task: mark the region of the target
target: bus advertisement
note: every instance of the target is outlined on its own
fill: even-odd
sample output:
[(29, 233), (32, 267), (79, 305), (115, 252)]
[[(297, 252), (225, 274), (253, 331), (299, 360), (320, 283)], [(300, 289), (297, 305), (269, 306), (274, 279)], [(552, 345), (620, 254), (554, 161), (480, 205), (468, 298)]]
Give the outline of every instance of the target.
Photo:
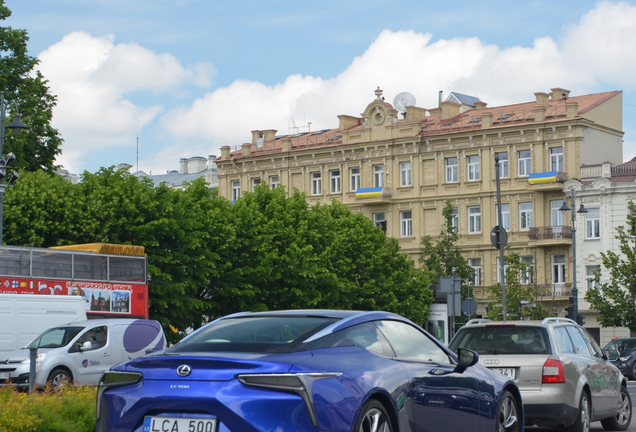
[(100, 243), (93, 243), (47, 248), (0, 246), (0, 294), (51, 295), (80, 295), (86, 300), (86, 313), (89, 318), (149, 318), (148, 309), (147, 259), (143, 246), (119, 245)]

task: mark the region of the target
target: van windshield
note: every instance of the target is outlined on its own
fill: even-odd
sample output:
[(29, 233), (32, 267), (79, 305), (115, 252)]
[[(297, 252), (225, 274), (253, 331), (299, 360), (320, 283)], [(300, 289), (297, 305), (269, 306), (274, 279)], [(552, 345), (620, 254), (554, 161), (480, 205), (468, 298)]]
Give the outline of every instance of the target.
[(68, 345), (77, 335), (81, 331), (86, 327), (56, 327), (47, 330), (31, 342), (24, 348), (59, 348)]

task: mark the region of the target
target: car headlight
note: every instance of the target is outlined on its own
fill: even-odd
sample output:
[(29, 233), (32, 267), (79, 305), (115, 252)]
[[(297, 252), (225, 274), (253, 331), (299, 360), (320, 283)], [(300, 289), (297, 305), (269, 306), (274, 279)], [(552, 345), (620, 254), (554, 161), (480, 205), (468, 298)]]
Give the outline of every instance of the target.
[[(46, 358), (47, 354), (48, 353), (41, 353), (36, 355), (36, 363), (38, 363), (42, 361)], [(28, 356), (20, 363), (25, 364), (29, 364), (30, 362), (30, 356)]]
[(627, 361), (629, 358), (629, 356), (623, 356), (618, 358), (620, 359), (618, 360), (625, 362), (623, 361)]

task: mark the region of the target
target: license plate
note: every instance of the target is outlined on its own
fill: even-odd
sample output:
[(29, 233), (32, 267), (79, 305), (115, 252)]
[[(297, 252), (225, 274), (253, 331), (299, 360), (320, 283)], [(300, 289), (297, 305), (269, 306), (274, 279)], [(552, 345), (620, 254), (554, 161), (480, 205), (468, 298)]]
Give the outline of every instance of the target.
[(216, 419), (202, 418), (174, 417), (152, 416), (145, 417), (143, 432), (216, 432), (216, 427), (217, 423)]
[(0, 372), (0, 380), (4, 380), (9, 379), (9, 374), (8, 372), (4, 373), (5, 372)]
[(509, 378), (514, 379), (516, 378), (515, 369), (516, 368), (490, 368), (495, 371), (496, 371), (505, 376)]

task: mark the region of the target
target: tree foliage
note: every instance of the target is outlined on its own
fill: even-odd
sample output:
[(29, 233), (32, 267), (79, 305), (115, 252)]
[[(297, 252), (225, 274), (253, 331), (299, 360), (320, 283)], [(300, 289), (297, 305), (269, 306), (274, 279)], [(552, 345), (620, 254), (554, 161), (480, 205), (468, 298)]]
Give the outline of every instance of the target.
[[(522, 262), (519, 253), (511, 252), (508, 246), (508, 253), (505, 257), (506, 268), (505, 271), (506, 307), (507, 316), (516, 319), (527, 318), (525, 319), (540, 320), (553, 314), (541, 305), (538, 299), (538, 293), (535, 285), (527, 282), (532, 281), (532, 268), (529, 264)], [(487, 288), (486, 290), (492, 300), (488, 305), (489, 309), (487, 314), (487, 318), (495, 321), (503, 320), (502, 290), (501, 282)]]
[[(353, 214), (340, 202), (309, 207), (303, 194), (296, 192), (289, 198), (283, 188), (271, 190), (264, 184), (232, 204), (209, 189), (202, 179), (195, 180), (181, 191), (162, 185), (154, 189), (149, 181), (140, 180), (124, 171), (107, 168), (93, 174), (85, 172), (80, 183), (74, 185), (54, 174), (42, 172), (25, 173), (5, 195), (5, 237), (7, 244), (44, 247), (78, 243), (105, 242), (145, 246), (149, 261), (150, 316), (168, 327), (172, 326), (182, 332), (188, 328), (197, 328), (212, 318), (239, 311), (314, 308), (385, 310), (399, 313), (419, 323), (426, 319), (432, 298), (430, 272), (416, 267), (406, 254), (400, 253), (397, 240), (389, 239), (362, 214)], [(180, 335), (169, 334), (173, 341)]]
[[(5, 92), (5, 99), (16, 102), (24, 122), (29, 127), (18, 136), (7, 130), (3, 153), (13, 152), (17, 158), (13, 163), (13, 167), (29, 171), (35, 171), (39, 169), (50, 171), (55, 169), (54, 161), (57, 155), (61, 153), (62, 140), (58, 131), (51, 126), (52, 110), (56, 103), (56, 97), (50, 93), (46, 80), (39, 71), (35, 69), (40, 60), (27, 54), (28, 35), (26, 30), (16, 29), (0, 26), (0, 84), (0, 91)], [(0, 0), (0, 20), (4, 21), (11, 15), (11, 11), (4, 5), (4, 0)], [(12, 103), (7, 103), (7, 111), (10, 115), (7, 120), (12, 121), (16, 106)]]
[(628, 216), (629, 227), (621, 226), (617, 227), (615, 237), (619, 242), (619, 254), (612, 251), (601, 252), (602, 260), (602, 266), (610, 273), (609, 282), (601, 283), (601, 272), (597, 271), (595, 275), (595, 288), (588, 290), (584, 298), (591, 303), (591, 308), (599, 311), (598, 321), (605, 327), (626, 327), (636, 333), (636, 206), (630, 200), (629, 205), (630, 212)]

